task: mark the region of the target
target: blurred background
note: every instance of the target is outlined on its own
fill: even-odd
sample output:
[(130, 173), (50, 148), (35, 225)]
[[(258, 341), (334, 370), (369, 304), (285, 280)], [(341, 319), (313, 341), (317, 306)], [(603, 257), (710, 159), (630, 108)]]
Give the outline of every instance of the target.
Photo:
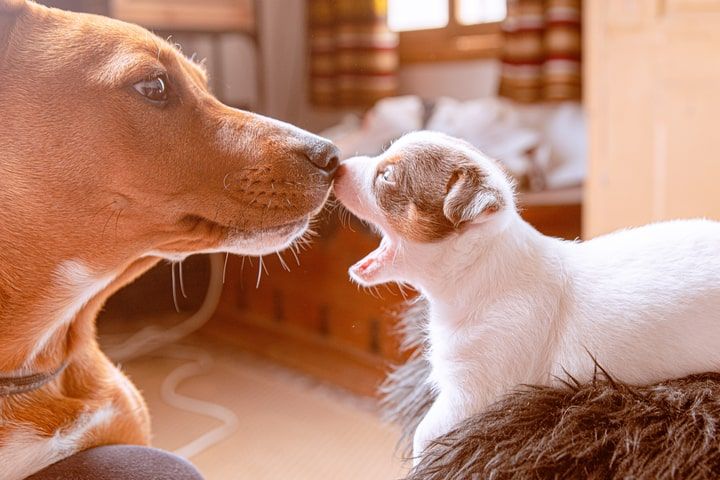
[[(713, 131), (720, 105), (720, 0), (207, 0), (68, 0), (45, 3), (68, 9), (102, 14), (140, 24), (180, 45), (186, 54), (205, 60), (215, 94), (226, 103), (287, 121), (335, 140), (345, 156), (377, 153), (405, 132), (420, 129), (438, 130), (466, 139), (500, 160), (517, 180), (524, 217), (544, 233), (569, 239), (588, 238), (620, 228), (666, 219), (703, 216), (720, 219), (720, 169)], [(405, 468), (394, 448), (398, 433), (378, 418), (375, 392), (389, 366), (403, 359), (395, 329), (405, 296), (393, 288), (375, 292), (360, 291), (348, 281), (347, 268), (375, 246), (377, 239), (355, 219), (342, 226), (337, 212), (327, 208), (316, 225), (317, 236), (305, 251), (260, 259), (193, 256), (181, 265), (162, 265), (112, 298), (99, 324), (103, 341), (144, 391), (153, 414), (156, 445), (188, 455), (209, 478), (377, 479), (398, 477)]]

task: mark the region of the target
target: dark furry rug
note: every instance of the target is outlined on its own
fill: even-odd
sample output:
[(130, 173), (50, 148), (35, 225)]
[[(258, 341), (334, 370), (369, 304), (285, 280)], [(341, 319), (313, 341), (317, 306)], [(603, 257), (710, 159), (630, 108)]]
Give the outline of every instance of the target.
[[(504, 398), (482, 414), (467, 420), (453, 431), (437, 440), (405, 480), (526, 479), (710, 479), (720, 478), (720, 374), (710, 373), (643, 386), (631, 386), (617, 382), (599, 368), (594, 381), (582, 385), (570, 378), (563, 387), (524, 387)], [(417, 353), (408, 362), (394, 371), (384, 386), (386, 413), (404, 427), (406, 449), (415, 428), (434, 398), (425, 381), (430, 365)], [(422, 345), (423, 310), (421, 304), (414, 307), (407, 321), (408, 345)]]

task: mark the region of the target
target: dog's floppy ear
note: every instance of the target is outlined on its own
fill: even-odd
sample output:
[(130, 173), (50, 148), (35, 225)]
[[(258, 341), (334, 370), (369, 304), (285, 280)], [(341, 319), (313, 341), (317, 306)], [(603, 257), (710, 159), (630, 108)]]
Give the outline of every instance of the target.
[(447, 193), (444, 201), (443, 210), (445, 216), (456, 227), (468, 222), (480, 222), (499, 210), (502, 205), (501, 193), (496, 189), (486, 184), (486, 177), (476, 165), (459, 166), (452, 174), (447, 186)]

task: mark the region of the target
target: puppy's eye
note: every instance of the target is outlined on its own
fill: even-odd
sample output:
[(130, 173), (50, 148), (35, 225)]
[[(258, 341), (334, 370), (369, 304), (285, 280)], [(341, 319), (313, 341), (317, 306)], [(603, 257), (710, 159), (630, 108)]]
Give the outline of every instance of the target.
[(158, 104), (167, 102), (168, 98), (168, 85), (167, 76), (163, 75), (159, 75), (136, 83), (132, 86), (137, 92), (150, 101)]
[(387, 165), (386, 167), (378, 172), (378, 179), (387, 183), (392, 183), (394, 182), (393, 177), (393, 173), (394, 167), (391, 165)]

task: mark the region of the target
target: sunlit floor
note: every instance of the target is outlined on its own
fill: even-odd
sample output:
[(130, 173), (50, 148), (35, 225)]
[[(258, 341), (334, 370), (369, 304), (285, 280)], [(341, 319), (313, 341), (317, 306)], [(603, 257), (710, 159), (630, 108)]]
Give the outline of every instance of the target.
[[(180, 383), (178, 393), (221, 404), (238, 415), (238, 426), (231, 436), (190, 458), (208, 480), (233, 480), (237, 479), (268, 480), (286, 479), (301, 480), (371, 480), (394, 479), (402, 477), (403, 465), (394, 448), (398, 437), (397, 431), (381, 422), (370, 403), (319, 385), (304, 377), (197, 335), (183, 341), (210, 353), (213, 361), (206, 372)], [(123, 368), (143, 392), (152, 414), (155, 446), (173, 451), (221, 424), (216, 420), (169, 406), (161, 400), (161, 384), (170, 372), (187, 361), (161, 356), (151, 356), (128, 362)], [(172, 356), (172, 348), (161, 352)]]

